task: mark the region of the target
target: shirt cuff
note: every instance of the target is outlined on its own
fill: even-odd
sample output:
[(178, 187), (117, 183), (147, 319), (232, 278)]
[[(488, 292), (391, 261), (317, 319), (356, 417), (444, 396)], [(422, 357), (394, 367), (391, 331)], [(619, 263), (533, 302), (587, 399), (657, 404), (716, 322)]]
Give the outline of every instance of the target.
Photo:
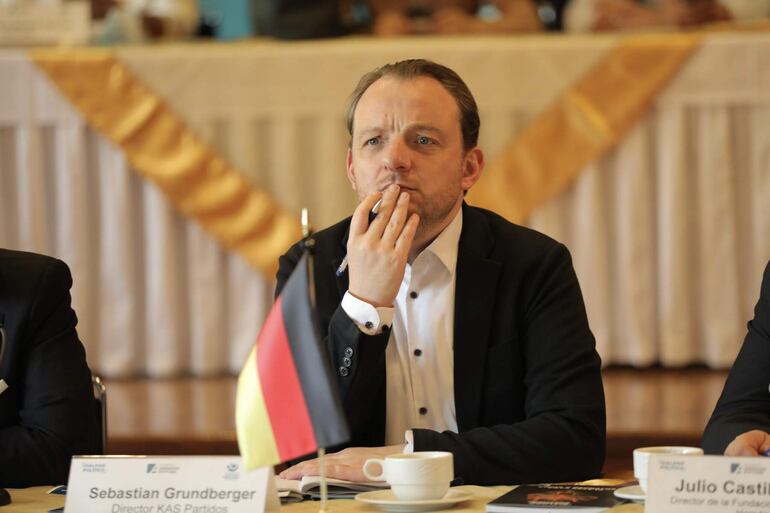
[(341, 306), (350, 319), (354, 322), (361, 332), (367, 335), (375, 335), (379, 334), (383, 331), (383, 327), (392, 325), (394, 314), (394, 307), (376, 307), (362, 300), (357, 298), (347, 291), (342, 299)]
[(410, 429), (406, 430), (404, 435), (405, 441), (403, 452), (405, 454), (410, 454), (414, 452), (414, 438), (413, 431)]

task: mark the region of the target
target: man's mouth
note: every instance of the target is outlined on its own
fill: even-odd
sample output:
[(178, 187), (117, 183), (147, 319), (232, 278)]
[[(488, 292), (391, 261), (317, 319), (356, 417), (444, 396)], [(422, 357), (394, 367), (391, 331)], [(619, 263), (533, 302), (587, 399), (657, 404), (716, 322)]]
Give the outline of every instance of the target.
[[(412, 192), (418, 190), (414, 187), (399, 183), (395, 183), (395, 185), (399, 185), (400, 191)], [(380, 188), (380, 191), (383, 192), (391, 185), (394, 184), (391, 182)]]

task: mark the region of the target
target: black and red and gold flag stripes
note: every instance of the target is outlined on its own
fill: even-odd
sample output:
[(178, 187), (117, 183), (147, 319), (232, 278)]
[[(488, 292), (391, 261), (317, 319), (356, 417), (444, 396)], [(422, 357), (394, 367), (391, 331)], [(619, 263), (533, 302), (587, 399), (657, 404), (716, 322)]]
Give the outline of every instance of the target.
[(268, 316), (239, 378), (236, 403), (236, 424), (239, 447), (246, 469), (275, 464), (314, 452), (317, 448), (331, 446), (347, 441), (349, 434), (327, 359), (321, 343), (316, 317), (310, 303), (308, 284), (308, 256), (303, 255)]

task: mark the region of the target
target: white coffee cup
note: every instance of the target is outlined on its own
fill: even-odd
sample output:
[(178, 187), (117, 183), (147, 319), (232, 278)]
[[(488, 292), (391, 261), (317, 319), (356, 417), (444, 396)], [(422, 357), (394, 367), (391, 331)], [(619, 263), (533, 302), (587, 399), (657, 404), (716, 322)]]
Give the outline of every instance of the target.
[[(453, 477), (453, 453), (438, 451), (426, 451), (407, 454), (397, 454), (388, 456), (384, 459), (369, 459), (364, 463), (363, 472), (368, 479), (375, 481), (386, 481), (397, 498), (404, 501), (413, 501), (441, 499), (447, 492)], [(374, 472), (379, 466), (379, 473)]]
[(655, 454), (686, 455), (701, 455), (704, 453), (702, 449), (697, 447), (675, 446), (657, 446), (653, 447), (645, 447), (634, 449), (633, 454), (634, 477), (639, 481), (639, 485), (643, 492), (647, 492), (648, 471), (650, 455)]

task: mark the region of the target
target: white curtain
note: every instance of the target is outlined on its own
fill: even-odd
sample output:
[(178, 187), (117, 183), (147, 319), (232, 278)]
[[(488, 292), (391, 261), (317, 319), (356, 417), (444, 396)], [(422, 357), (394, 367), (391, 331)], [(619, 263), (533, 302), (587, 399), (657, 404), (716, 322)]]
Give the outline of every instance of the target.
[(604, 362), (643, 365), (660, 362), (671, 367), (703, 362), (715, 367), (728, 367), (737, 353), (758, 296), (762, 272), (770, 256), (770, 105), (688, 105), (675, 103), (656, 110), (637, 126), (617, 149), (583, 173), (568, 193), (538, 210), (530, 225), (559, 239), (571, 249), (587, 306), (590, 321)]
[(12, 78), (0, 82), (0, 246), (55, 255), (68, 263), (74, 276), (73, 302), (79, 318), (78, 332), (85, 345), (92, 370), (109, 377), (182, 375), (191, 373), (202, 376), (238, 372), (254, 342), (263, 318), (272, 303), (272, 284), (235, 255), (229, 255), (199, 227), (174, 213), (156, 188), (136, 175), (128, 166), (120, 151), (99, 135), (87, 128), (81, 118), (23, 55), (6, 53), (0, 57), (0, 76)]

